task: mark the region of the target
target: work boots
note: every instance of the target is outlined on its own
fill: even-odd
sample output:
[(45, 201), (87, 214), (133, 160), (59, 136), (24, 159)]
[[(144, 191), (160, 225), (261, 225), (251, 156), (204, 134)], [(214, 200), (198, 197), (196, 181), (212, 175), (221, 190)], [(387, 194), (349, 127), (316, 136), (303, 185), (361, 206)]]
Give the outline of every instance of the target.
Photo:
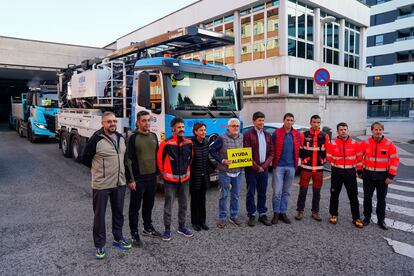
[(297, 213), (295, 217), (296, 220), (302, 220), (304, 216), (303, 215), (303, 211), (297, 211)]

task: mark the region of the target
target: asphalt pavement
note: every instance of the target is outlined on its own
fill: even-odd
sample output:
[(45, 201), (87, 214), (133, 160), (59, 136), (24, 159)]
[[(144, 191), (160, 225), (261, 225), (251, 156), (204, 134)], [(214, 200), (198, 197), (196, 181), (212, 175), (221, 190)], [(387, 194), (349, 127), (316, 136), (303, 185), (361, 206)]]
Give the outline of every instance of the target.
[[(280, 223), (270, 227), (259, 224), (252, 228), (247, 226), (245, 203), (246, 186), (244, 179), (240, 204), (240, 218), (243, 222), (242, 226), (229, 225), (223, 230), (216, 227), (218, 208), (218, 190), (214, 185), (207, 193), (207, 223), (212, 228), (208, 231), (196, 232), (193, 238), (186, 238), (173, 231), (173, 239), (169, 242), (143, 236), (144, 247), (132, 249), (126, 252), (112, 246), (110, 211), (109, 205), (107, 212), (107, 258), (101, 261), (95, 259), (92, 235), (92, 222), (93, 216), (89, 169), (62, 156), (56, 143), (30, 143), (13, 132), (0, 131), (0, 275), (205, 275), (414, 275), (414, 259), (398, 252), (400, 243), (414, 246), (414, 181), (413, 165), (407, 160), (407, 170), (403, 179), (394, 184), (400, 189), (390, 189), (387, 204), (395, 206), (387, 214), (393, 228), (385, 232), (372, 223), (363, 229), (356, 229), (351, 222), (349, 203), (344, 189), (341, 194), (338, 225), (328, 224), (329, 188), (329, 173), (327, 173), (321, 196), (321, 209), (322, 223), (310, 219), (311, 192), (309, 190), (304, 220), (299, 222), (293, 219), (298, 191), (298, 185), (293, 186), (288, 215), (293, 220), (291, 225)], [(162, 232), (163, 194), (161, 190), (157, 195), (153, 214), (154, 226)], [(129, 202), (129, 192), (127, 192), (124, 213), (125, 217), (124, 235), (130, 238), (127, 213)], [(405, 144), (406, 160), (414, 159), (414, 145)], [(271, 185), (269, 185), (267, 206), (269, 207), (268, 216), (271, 217)], [(174, 204), (173, 223), (177, 227), (177, 203)], [(412, 254), (412, 247), (404, 247)], [(191, 219), (187, 211), (188, 224)], [(362, 200), (360, 208), (362, 213)]]

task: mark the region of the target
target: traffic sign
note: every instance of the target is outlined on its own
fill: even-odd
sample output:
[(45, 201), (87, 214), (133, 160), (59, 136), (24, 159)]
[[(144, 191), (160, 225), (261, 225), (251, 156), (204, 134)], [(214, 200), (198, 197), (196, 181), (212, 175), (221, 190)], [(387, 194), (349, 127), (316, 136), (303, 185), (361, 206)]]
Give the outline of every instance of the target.
[(330, 80), (330, 74), (328, 70), (324, 68), (319, 68), (321, 69), (316, 70), (314, 74), (314, 79), (315, 83), (321, 86), (324, 86), (328, 84)]
[(328, 95), (329, 91), (329, 87), (328, 86), (324, 86), (316, 85), (316, 89), (315, 90), (316, 94), (323, 95)]

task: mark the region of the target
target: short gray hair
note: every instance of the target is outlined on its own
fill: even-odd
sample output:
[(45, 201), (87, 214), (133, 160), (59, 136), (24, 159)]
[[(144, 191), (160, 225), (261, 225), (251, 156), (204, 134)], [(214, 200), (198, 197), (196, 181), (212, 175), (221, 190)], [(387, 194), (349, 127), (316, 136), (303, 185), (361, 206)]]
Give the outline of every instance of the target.
[(112, 115), (115, 117), (116, 117), (114, 113), (110, 111), (105, 111), (102, 116), (102, 120), (100, 121), (104, 121), (104, 118)]
[(237, 118), (230, 118), (228, 121), (228, 125), (227, 123), (228, 126), (231, 125), (232, 122), (238, 122), (236, 123), (240, 124), (240, 120)]

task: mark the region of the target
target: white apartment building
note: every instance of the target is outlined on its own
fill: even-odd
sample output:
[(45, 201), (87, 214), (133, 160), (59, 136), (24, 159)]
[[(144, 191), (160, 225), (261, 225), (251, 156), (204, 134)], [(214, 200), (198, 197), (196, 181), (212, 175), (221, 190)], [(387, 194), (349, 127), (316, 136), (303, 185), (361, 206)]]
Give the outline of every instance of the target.
[[(250, 124), (253, 111), (264, 111), (267, 122), (281, 122), (285, 113), (290, 112), (294, 114), (297, 124), (308, 125), (310, 117), (314, 114), (320, 114), (324, 125), (336, 130), (336, 124), (343, 121), (348, 123), (353, 133), (363, 133), (366, 127), (367, 105), (364, 98), (367, 79), (366, 66), (366, 35), (369, 24), (369, 7), (356, 0), (290, 0), (268, 1), (236, 0), (200, 0), (151, 23), (118, 39), (116, 43), (118, 49), (139, 41), (185, 26), (196, 25), (233, 35), (235, 39), (234, 46), (219, 48), (202, 54), (196, 53), (182, 58), (200, 60), (203, 55), (208, 62), (216, 64), (225, 64), (236, 69), (238, 78), (242, 81), (245, 105), (241, 115), (245, 124)], [(314, 73), (320, 67), (330, 70), (329, 92), (325, 103), (320, 101), (313, 79)]]

